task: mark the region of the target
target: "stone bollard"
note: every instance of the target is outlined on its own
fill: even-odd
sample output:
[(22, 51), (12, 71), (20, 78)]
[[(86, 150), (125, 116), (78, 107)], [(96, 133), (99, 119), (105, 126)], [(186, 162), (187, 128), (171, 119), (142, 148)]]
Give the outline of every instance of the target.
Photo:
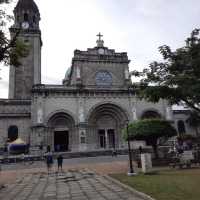
[(149, 153), (143, 153), (145, 154), (141, 154), (141, 158), (142, 170), (143, 173), (148, 173), (152, 171), (152, 163), (151, 154)]

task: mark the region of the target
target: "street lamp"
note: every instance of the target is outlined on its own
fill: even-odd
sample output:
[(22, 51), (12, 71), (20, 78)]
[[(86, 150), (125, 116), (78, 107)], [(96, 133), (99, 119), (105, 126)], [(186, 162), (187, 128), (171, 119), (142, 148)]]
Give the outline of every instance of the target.
[(126, 174), (129, 176), (135, 175), (132, 162), (132, 156), (130, 144), (129, 128), (128, 125), (129, 125), (129, 121), (126, 121), (126, 127), (127, 135), (128, 147), (129, 161), (129, 172)]

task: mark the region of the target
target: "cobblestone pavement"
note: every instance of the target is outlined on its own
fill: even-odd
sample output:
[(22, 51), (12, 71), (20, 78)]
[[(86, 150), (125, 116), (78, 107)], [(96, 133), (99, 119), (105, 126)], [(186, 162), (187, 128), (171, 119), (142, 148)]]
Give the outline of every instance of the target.
[(43, 172), (38, 172), (24, 175), (20, 178), (18, 178), (16, 182), (7, 186), (5, 189), (0, 190), (0, 199), (3, 200), (65, 200), (127, 200), (142, 200), (141, 198), (137, 197), (130, 191), (115, 183), (108, 179), (104, 176), (99, 175), (88, 170), (69, 170), (69, 171), (57, 174), (53, 173), (49, 175)]

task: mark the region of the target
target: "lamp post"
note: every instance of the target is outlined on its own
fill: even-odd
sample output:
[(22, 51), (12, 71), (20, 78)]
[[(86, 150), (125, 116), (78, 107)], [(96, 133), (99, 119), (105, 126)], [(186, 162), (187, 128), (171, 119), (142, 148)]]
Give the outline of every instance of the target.
[(130, 144), (130, 141), (129, 136), (130, 138), (129, 133), (129, 127), (128, 126), (129, 124), (127, 120), (126, 127), (127, 135), (128, 147), (129, 161), (129, 172), (126, 174), (129, 176), (135, 175), (132, 162), (132, 156)]

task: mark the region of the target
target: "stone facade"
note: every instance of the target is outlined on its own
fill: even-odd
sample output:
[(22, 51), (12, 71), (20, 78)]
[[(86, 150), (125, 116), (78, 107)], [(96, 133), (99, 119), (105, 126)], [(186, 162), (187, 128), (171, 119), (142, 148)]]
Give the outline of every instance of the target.
[[(43, 126), (43, 130), (46, 134), (43, 138), (44, 145), (49, 144), (53, 147), (55, 146), (54, 139), (55, 130), (60, 131), (67, 130), (69, 134), (69, 150), (75, 151), (80, 150), (92, 150), (103, 149), (107, 147), (112, 148), (114, 144), (116, 148), (124, 148), (125, 146), (122, 136), (122, 130), (126, 125), (126, 121), (133, 121), (141, 117), (142, 113), (150, 110), (157, 111), (164, 119), (166, 114), (165, 111), (166, 104), (162, 102), (162, 103), (154, 105), (139, 101), (135, 98), (134, 92), (125, 90), (121, 91), (117, 90), (118, 91), (110, 90), (111, 91), (98, 90), (74, 89), (74, 90), (63, 87), (61, 90), (61, 88), (51, 87), (46, 85), (41, 88), (38, 86), (34, 87), (33, 91), (34, 97), (32, 113), (33, 121), (35, 128), (35, 132)], [(101, 144), (100, 131), (103, 131), (102, 135), (105, 136), (105, 144)], [(109, 138), (109, 130), (114, 132), (114, 139)], [(38, 112), (41, 109), (42, 117), (41, 121)], [(134, 108), (137, 112), (136, 115), (133, 111)], [(113, 145), (111, 140), (116, 140)], [(34, 137), (33, 141), (36, 141)]]
[[(156, 104), (149, 103), (136, 98), (134, 90), (130, 88), (131, 80), (129, 74), (129, 60), (126, 52), (119, 53), (112, 49), (104, 47), (104, 42), (99, 33), (96, 47), (87, 49), (86, 51), (75, 50), (72, 65), (67, 71), (63, 81), (63, 85), (47, 85), (41, 84), (41, 36), (39, 26), (40, 14), (33, 0), (28, 1), (24, 0), (20, 0), (15, 9), (15, 23), (11, 29), (11, 36), (18, 29), (28, 15), (28, 18), (19, 37), (30, 44), (30, 51), (28, 56), (22, 60), (22, 65), (18, 70), (11, 66), (10, 73), (9, 99), (0, 100), (0, 141), (3, 146), (8, 137), (12, 132), (9, 127), (14, 126), (18, 128), (18, 136), (30, 144), (31, 147), (42, 146), (50, 146), (52, 150), (59, 151), (86, 151), (110, 149), (115, 148), (120, 149), (127, 148), (122, 136), (122, 131), (127, 123), (142, 118), (146, 115), (155, 115), (168, 120), (173, 120), (172, 110), (164, 100)], [(34, 24), (32, 23), (34, 18)]]

